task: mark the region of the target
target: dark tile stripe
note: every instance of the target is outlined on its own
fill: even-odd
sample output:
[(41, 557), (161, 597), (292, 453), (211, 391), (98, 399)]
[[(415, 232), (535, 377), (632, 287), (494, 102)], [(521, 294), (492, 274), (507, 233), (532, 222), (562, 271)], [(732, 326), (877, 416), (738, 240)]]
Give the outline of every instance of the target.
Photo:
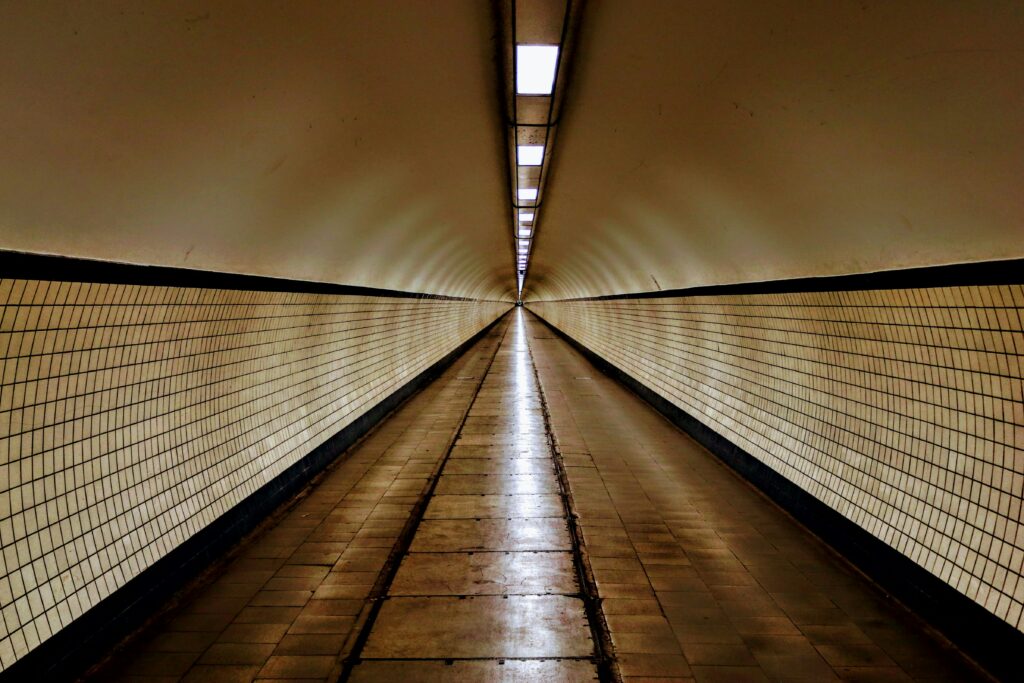
[(462, 297), (282, 278), (162, 266), (141, 265), (59, 256), (0, 250), (0, 277), (7, 279), (41, 280), (63, 282), (85, 282), (231, 290), (280, 292), (450, 300), (471, 300)]
[(651, 291), (554, 300), (550, 301), (592, 301), (681, 297), (852, 291), (995, 285), (1018, 284), (1024, 282), (1024, 259), (1001, 260), (945, 265), (832, 276), (798, 278), (757, 282), (725, 284), (655, 291)]

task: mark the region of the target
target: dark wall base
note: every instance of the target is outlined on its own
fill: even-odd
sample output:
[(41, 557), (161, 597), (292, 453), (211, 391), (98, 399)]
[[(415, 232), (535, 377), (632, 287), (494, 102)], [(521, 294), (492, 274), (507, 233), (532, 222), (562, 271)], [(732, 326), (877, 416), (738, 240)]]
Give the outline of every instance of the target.
[(4, 681), (53, 680), (74, 680), (103, 658), (111, 648), (138, 628), (174, 594), (219, 558), (277, 508), (296, 494), (316, 475), (408, 398), (435, 379), (450, 365), (505, 317), (506, 312), (461, 345), (415, 377), (247, 498), (19, 660), (0, 675)]
[(628, 387), (712, 453), (753, 484), (912, 611), (926, 620), (993, 675), (1003, 680), (1020, 680), (1020, 653), (1024, 651), (1024, 634), (997, 617), (904, 555), (848, 519), (648, 387), (607, 361), (531, 310), (551, 330), (569, 343), (606, 374)]

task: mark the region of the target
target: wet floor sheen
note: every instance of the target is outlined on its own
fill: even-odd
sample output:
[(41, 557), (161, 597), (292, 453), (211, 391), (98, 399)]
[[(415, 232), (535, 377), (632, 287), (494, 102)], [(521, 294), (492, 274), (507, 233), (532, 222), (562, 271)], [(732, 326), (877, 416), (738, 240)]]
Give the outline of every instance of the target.
[(516, 315), (468, 413), (401, 564), (387, 591), (387, 598), (369, 628), (365, 645), (354, 654), (359, 662), (344, 671), (353, 681), (377, 681), (400, 675), (407, 680), (594, 680), (597, 676), (591, 627), (584, 607), (566, 519), (566, 503), (561, 495), (538, 384), (528, 345), (524, 317)]
[[(628, 391), (602, 374), (528, 312), (517, 309), (429, 387), (407, 403), (234, 555), (211, 581), (187, 596), (106, 665), (97, 678), (156, 681), (337, 680), (423, 682), (591, 681), (617, 675), (628, 681), (958, 681), (983, 679), (983, 675), (757, 492)], [(600, 609), (585, 609), (588, 590), (597, 590)], [(614, 664), (594, 655), (611, 641)]]

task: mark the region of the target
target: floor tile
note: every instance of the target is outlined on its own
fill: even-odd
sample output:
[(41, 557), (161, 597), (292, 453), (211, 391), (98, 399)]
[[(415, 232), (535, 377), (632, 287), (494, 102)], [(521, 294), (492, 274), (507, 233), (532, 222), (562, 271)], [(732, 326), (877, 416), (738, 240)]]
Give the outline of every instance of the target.
[(556, 517), (539, 518), (493, 519), (463, 519), (453, 520), (431, 519), (424, 520), (419, 527), (411, 545), (411, 552), (448, 552), (486, 550), (520, 551), (527, 550), (571, 550), (571, 544), (565, 519)]
[(483, 596), (468, 598), (391, 598), (384, 603), (362, 655), (368, 658), (381, 658), (556, 657), (586, 657), (592, 653), (592, 643), (582, 603), (579, 599), (560, 596)]
[(564, 515), (564, 510), (560, 496), (548, 494), (526, 494), (524, 495), (439, 495), (432, 498), (424, 515), (424, 519), (458, 519), (560, 517)]
[(482, 595), (545, 594), (550, 593), (573, 594), (579, 591), (571, 554), (566, 552), (477, 552), (473, 553), (413, 553), (404, 558), (389, 591), (391, 596), (436, 595)]

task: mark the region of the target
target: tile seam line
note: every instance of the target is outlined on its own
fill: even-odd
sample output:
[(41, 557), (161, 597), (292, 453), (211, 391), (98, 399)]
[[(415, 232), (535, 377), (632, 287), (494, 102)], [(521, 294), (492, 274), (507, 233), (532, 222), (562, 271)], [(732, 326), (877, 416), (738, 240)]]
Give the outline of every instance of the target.
[[(504, 598), (539, 597), (557, 597), (582, 598), (580, 591), (571, 593), (562, 591), (542, 592), (531, 592), (519, 593), (506, 591), (498, 593), (402, 593), (389, 595), (387, 599), (397, 599), (395, 600), (430, 598), (431, 599), (455, 597), (459, 599), (489, 598), (500, 597)], [(392, 657), (367, 657), (359, 659), (395, 659)], [(483, 659), (509, 659), (515, 657), (483, 657)], [(571, 658), (572, 657), (546, 657), (550, 659)], [(442, 659), (459, 659), (459, 657), (446, 657)], [(576, 657), (583, 659), (590, 659), (590, 657)], [(419, 659), (438, 659), (440, 658), (421, 658)], [(451, 553), (462, 555), (467, 553)]]
[(406, 662), (491, 662), (525, 661), (530, 662), (561, 661), (573, 661), (592, 662), (592, 656), (577, 656), (542, 657), (451, 657), (441, 658), (419, 657), (368, 657), (361, 660), (367, 662), (389, 662), (393, 661)]
[(555, 441), (548, 404), (536, 363), (532, 345), (523, 321), (527, 349), (545, 424), (545, 432), (554, 465), (572, 548), (573, 560), (580, 586), (580, 591), (594, 646), (599, 680), (603, 683), (621, 683), (623, 679), (618, 667), (609, 627), (601, 605), (601, 599), (585, 547), (585, 540), (578, 522), (579, 517), (576, 511), (571, 488), (561, 453)]
[(398, 539), (392, 548), (387, 561), (379, 574), (373, 589), (367, 598), (352, 630), (347, 638), (336, 664), (327, 680), (343, 683), (351, 678), (353, 668), (361, 659), (360, 655), (369, 637), (386, 596), (398, 572), (401, 558), (407, 555), (417, 531), (424, 517), (429, 501), (433, 498), (435, 490), (458, 439), (511, 326), (511, 322), (507, 322), (480, 376), (471, 399), (461, 415), (457, 429), (450, 439), (444, 455), (412, 511)]

